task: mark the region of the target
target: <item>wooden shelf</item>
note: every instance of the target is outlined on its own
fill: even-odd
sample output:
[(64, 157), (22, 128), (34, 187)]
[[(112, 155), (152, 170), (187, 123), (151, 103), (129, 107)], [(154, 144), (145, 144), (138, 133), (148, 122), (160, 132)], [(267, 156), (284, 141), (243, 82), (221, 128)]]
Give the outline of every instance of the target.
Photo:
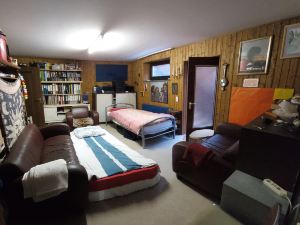
[(59, 83), (57, 84), (62, 83), (82, 83), (82, 81), (41, 81), (42, 84), (49, 84), (54, 83), (52, 84)]
[(44, 107), (49, 108), (64, 107), (66, 107), (71, 106), (69, 107), (76, 106), (83, 106), (88, 105), (90, 104), (78, 103), (76, 104), (63, 104), (49, 105), (44, 105)]
[[(60, 114), (61, 115), (61, 114), (66, 114), (67, 112), (57, 112), (57, 114)], [(68, 111), (69, 112), (69, 111)]]
[(80, 94), (42, 94), (45, 96), (58, 96), (56, 95), (60, 96), (64, 96), (77, 95), (82, 95)]
[(44, 71), (55, 72), (81, 72), (83, 71), (78, 69), (72, 70), (56, 70), (44, 69), (40, 69), (40, 71)]
[(5, 60), (0, 60), (0, 67), (9, 67), (13, 69), (20, 69), (20, 67), (12, 63), (4, 61)]

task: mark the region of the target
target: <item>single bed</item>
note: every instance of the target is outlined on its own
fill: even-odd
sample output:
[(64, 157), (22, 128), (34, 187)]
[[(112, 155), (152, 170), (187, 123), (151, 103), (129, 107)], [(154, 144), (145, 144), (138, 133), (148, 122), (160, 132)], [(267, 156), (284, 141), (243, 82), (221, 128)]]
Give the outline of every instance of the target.
[(83, 138), (76, 138), (74, 131), (70, 133), (71, 135), (75, 150), (81, 165), (86, 169), (89, 180), (89, 201), (98, 201), (124, 195), (153, 186), (160, 181), (160, 170), (158, 164), (153, 160), (146, 158), (130, 148), (107, 131), (104, 131), (105, 135)]
[(171, 115), (163, 113), (155, 113), (143, 110), (135, 109), (134, 110), (133, 105), (125, 103), (118, 103), (113, 105), (106, 107), (105, 112), (106, 118), (106, 122), (111, 121), (120, 126), (140, 137), (141, 137), (142, 141), (142, 145), (144, 149), (145, 145), (145, 140), (161, 136), (167, 134), (172, 134), (174, 139), (175, 137), (176, 125), (175, 118)]

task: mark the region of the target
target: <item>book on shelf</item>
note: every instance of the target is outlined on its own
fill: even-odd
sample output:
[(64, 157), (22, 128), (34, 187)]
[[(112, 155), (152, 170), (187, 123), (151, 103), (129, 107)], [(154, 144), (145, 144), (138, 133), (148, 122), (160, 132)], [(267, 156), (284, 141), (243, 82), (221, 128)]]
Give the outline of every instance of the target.
[(81, 103), (81, 96), (79, 95), (61, 95), (63, 96), (57, 95), (53, 95), (55, 96), (43, 96), (44, 105), (55, 105), (72, 104), (76, 104)]
[(81, 90), (80, 84), (42, 84), (42, 90), (43, 94), (75, 94), (79, 94), (81, 93), (80, 88)]
[(78, 63), (78, 62), (62, 64), (54, 64), (47, 62), (39, 62), (41, 63), (37, 63), (37, 65), (40, 69), (49, 70), (78, 70), (80, 69)]
[(81, 81), (81, 75), (80, 71), (48, 71), (40, 70), (40, 80), (43, 81)]

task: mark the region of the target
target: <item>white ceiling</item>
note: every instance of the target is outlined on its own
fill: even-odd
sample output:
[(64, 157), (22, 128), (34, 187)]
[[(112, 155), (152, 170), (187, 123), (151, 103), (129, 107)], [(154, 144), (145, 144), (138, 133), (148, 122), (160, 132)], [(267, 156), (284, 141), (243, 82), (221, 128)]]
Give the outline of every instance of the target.
[[(171, 47), (175, 47), (227, 32), (236, 31), (245, 28), (299, 15), (300, 0), (166, 0), (0, 0), (0, 28), (7, 34), (11, 55), (78, 59), (93, 60), (133, 60), (150, 53)], [(95, 53), (90, 56), (86, 50), (76, 50), (71, 48), (68, 38), (75, 32), (89, 29), (96, 29), (102, 32), (120, 32), (123, 36), (125, 42), (113, 50)]]

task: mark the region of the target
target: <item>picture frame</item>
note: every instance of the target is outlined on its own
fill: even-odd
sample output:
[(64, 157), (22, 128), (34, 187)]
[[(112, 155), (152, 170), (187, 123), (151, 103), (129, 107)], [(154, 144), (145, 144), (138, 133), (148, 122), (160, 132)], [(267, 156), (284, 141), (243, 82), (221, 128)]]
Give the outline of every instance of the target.
[(259, 78), (246, 78), (243, 80), (243, 84), (242, 87), (255, 88), (257, 88), (259, 84)]
[(168, 81), (151, 81), (151, 101), (154, 102), (164, 103), (167, 104), (168, 102)]
[(177, 95), (178, 93), (178, 83), (172, 83), (172, 93), (173, 95)]
[(266, 37), (244, 41), (240, 41), (240, 45), (238, 63), (238, 69), (237, 74), (240, 75), (266, 74), (267, 74), (268, 70), (272, 41), (273, 37), (271, 36)]
[(300, 57), (300, 23), (295, 24), (287, 25), (284, 28), (284, 34), (282, 43), (281, 54), (281, 59), (290, 58)]

